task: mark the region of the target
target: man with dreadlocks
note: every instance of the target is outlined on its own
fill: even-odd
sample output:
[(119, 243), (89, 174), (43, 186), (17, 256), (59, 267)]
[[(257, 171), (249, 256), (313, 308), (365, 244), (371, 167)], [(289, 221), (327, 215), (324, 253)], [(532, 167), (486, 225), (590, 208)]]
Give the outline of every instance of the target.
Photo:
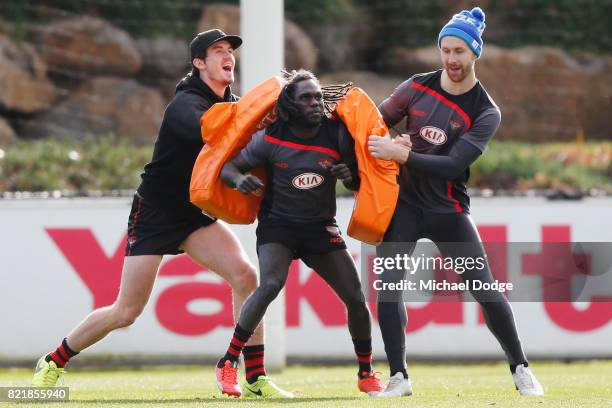
[[(245, 194), (259, 194), (264, 186), (261, 180), (246, 171), (262, 165), (266, 167), (268, 183), (258, 216), (257, 243), (260, 271), (260, 285), (244, 304), (227, 352), (217, 365), (218, 370), (224, 367), (237, 367), (238, 356), (262, 319), (268, 306), (276, 297), (285, 284), (291, 260), (300, 258), (326, 281), (344, 303), (348, 312), (348, 325), (359, 364), (358, 387), (360, 391), (371, 394), (382, 391), (382, 384), (372, 369), (370, 314), (363, 295), (357, 271), (334, 219), (336, 210), (335, 195), (336, 178), (341, 180), (348, 189), (357, 190), (359, 183), (353, 140), (343, 122), (325, 117), (325, 100), (317, 78), (310, 71), (300, 70), (291, 73), (281, 91), (277, 105), (279, 119), (264, 130), (255, 134), (249, 144), (231, 161), (224, 166), (221, 175), (222, 181)], [(247, 380), (245, 396), (291, 396), (279, 390), (252, 387), (263, 368), (255, 364), (246, 364)]]

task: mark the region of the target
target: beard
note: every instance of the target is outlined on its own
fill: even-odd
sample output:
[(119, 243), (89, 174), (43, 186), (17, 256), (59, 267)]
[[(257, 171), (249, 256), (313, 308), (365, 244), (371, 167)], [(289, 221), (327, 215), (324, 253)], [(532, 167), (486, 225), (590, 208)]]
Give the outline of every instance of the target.
[(307, 114), (300, 112), (295, 111), (293, 112), (289, 112), (289, 121), (300, 127), (305, 128), (314, 128), (320, 125), (324, 114)]
[(447, 65), (446, 68), (447, 74), (449, 78), (452, 82), (459, 83), (461, 82), (471, 73), (472, 69), (471, 64), (469, 64), (465, 66), (459, 66), (459, 70), (460, 71), (451, 73), (450, 66)]

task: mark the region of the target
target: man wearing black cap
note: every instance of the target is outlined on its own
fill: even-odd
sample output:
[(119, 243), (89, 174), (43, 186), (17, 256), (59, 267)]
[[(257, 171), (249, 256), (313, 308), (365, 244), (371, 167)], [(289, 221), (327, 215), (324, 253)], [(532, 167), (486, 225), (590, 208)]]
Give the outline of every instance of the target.
[[(128, 222), (128, 235), (119, 294), (114, 304), (93, 311), (67, 335), (57, 349), (43, 356), (38, 362), (32, 384), (36, 386), (54, 386), (69, 360), (82, 350), (96, 343), (113, 330), (131, 325), (141, 313), (149, 298), (163, 255), (186, 252), (195, 262), (215, 272), (231, 285), (233, 298), (233, 313), (236, 320), (245, 300), (257, 287), (257, 275), (236, 238), (226, 226), (204, 214), (189, 201), (189, 186), (193, 165), (203, 146), (200, 127), (200, 117), (216, 102), (232, 102), (238, 99), (231, 91), (230, 86), (234, 81), (235, 58), (233, 52), (243, 43), (240, 37), (226, 34), (217, 28), (197, 34), (190, 45), (192, 71), (177, 84), (175, 96), (166, 108), (151, 162), (145, 166), (141, 184), (135, 193)], [(256, 361), (263, 373), (263, 327), (259, 325), (243, 353), (246, 362)], [(233, 379), (238, 390), (237, 378)]]

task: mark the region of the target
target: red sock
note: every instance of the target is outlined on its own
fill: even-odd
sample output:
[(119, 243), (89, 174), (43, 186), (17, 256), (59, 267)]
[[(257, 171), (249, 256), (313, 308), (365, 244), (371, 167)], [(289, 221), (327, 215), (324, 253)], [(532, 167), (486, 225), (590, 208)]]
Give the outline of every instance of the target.
[(62, 342), (58, 348), (54, 351), (49, 354), (46, 359), (47, 362), (51, 360), (55, 362), (58, 367), (64, 367), (68, 363), (71, 358), (79, 353), (74, 351), (68, 346), (66, 337)]
[(363, 371), (368, 373), (372, 371), (372, 354), (371, 337), (370, 339), (362, 340), (353, 339), (354, 347), (357, 358), (359, 365), (359, 375), (361, 378)]
[(248, 346), (244, 347), (243, 352), (246, 374), (246, 379), (249, 384), (251, 384), (257, 381), (258, 377), (262, 375), (266, 375), (264, 364), (264, 344), (260, 345)]
[(246, 343), (252, 334), (242, 328), (237, 324), (231, 341), (224, 357), (218, 362), (218, 367), (222, 367), (225, 361), (228, 360), (233, 363), (237, 362), (242, 351)]

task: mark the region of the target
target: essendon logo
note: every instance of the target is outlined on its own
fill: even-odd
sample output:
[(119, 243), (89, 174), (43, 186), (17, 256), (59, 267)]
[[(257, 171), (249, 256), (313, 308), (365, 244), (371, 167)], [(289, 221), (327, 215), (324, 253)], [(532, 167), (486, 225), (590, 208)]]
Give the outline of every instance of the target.
[(266, 114), (266, 115), (256, 126), (256, 130), (261, 130), (265, 128), (273, 123), (277, 120), (276, 110), (275, 108)]
[(426, 116), (426, 112), (422, 110), (414, 108), (412, 109), (411, 109), (409, 113), (411, 116), (424, 117)]
[(310, 189), (318, 186), (322, 184), (324, 180), (324, 177), (318, 174), (314, 173), (303, 173), (303, 174), (296, 176), (292, 181), (293, 186), (299, 189)]
[(323, 158), (318, 161), (318, 164), (323, 168), (327, 170), (333, 166), (333, 160), (329, 158)]
[(450, 124), (453, 129), (454, 130), (464, 125), (462, 123), (460, 120), (454, 118), (450, 120)]
[(442, 145), (447, 141), (447, 137), (444, 131), (436, 127), (430, 126), (425, 126), (420, 129), (419, 133), (422, 138), (428, 142), (435, 145)]

